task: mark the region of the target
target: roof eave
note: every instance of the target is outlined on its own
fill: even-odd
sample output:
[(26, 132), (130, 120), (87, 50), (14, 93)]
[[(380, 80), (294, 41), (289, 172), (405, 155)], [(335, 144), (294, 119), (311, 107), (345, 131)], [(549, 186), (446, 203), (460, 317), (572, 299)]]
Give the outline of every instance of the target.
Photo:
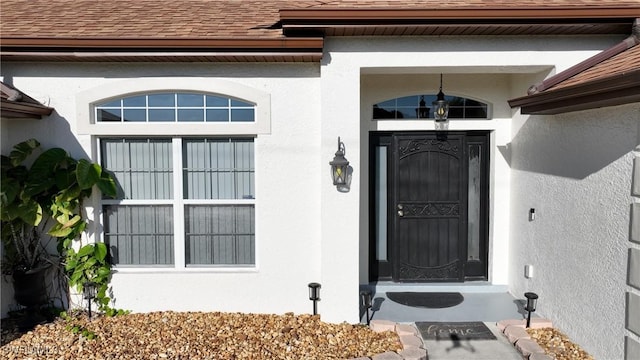
[(546, 115), (551, 115), (581, 110), (595, 109), (600, 107), (621, 105), (640, 101), (640, 69), (638, 69), (583, 83), (564, 87), (556, 90), (552, 89), (539, 93), (509, 100), (509, 104), (512, 108), (521, 107), (521, 114)]
[(600, 6), (596, 7), (508, 8), (473, 8), (469, 7), (424, 9), (404, 9), (326, 8), (280, 9), (280, 20), (284, 34), (288, 36), (357, 36), (409, 34), (414, 35), (570, 35), (627, 34), (635, 18), (640, 16), (640, 6)]
[(263, 62), (300, 62), (317, 61), (321, 60), (324, 41), (322, 37), (280, 38), (223, 38), (214, 39), (152, 38), (30, 38), (1, 37), (0, 42), (0, 56), (3, 61), (48, 60), (56, 59), (60, 61), (108, 61), (114, 59), (125, 61), (152, 61), (156, 59), (179, 61), (230, 61), (230, 59), (243, 59), (240, 61)]
[(40, 119), (44, 116), (48, 116), (53, 112), (53, 108), (48, 107), (43, 105), (11, 101), (4, 99), (1, 99), (0, 118), (13, 119), (25, 118), (34, 119)]
[(640, 6), (631, 6), (560, 7), (543, 7), (509, 8), (488, 7), (484, 8), (472, 7), (418, 9), (400, 8), (396, 9), (390, 8), (301, 8), (280, 9), (280, 18), (283, 23), (296, 22), (312, 22), (320, 20), (361, 21), (402, 20), (448, 19), (452, 20), (473, 19), (496, 20), (500, 19), (518, 22), (524, 19), (559, 19), (563, 20), (572, 19), (604, 19), (636, 17), (640, 15)]

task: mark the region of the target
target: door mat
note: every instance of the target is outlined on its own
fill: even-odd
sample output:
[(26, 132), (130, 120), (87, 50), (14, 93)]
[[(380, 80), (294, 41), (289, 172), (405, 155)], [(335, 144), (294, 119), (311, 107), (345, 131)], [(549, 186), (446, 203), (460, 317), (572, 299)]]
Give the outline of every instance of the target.
[(387, 298), (397, 303), (413, 307), (436, 308), (445, 308), (455, 306), (463, 302), (464, 298), (462, 294), (457, 292), (387, 292), (386, 294)]
[(416, 322), (416, 326), (420, 332), (423, 339), (426, 340), (496, 340), (495, 336), (487, 326), (482, 322)]

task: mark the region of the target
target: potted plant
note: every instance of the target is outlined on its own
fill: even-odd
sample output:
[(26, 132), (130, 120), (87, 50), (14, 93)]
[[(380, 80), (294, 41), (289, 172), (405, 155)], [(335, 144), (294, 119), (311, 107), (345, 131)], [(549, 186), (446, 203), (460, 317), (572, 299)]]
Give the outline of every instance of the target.
[[(54, 148), (42, 151), (39, 141), (31, 139), (15, 145), (9, 156), (1, 156), (0, 219), (2, 223), (1, 235), (3, 248), (3, 274), (12, 275), (16, 301), (26, 307), (36, 307), (47, 302), (47, 286), (45, 282), (45, 271), (49, 268), (63, 269), (68, 255), (75, 254), (72, 248), (73, 241), (79, 239), (86, 226), (82, 211), (82, 201), (91, 195), (94, 184), (106, 195), (114, 196), (116, 192), (114, 178), (99, 166), (84, 159), (75, 160), (64, 149)], [(52, 250), (54, 242), (57, 246)]]

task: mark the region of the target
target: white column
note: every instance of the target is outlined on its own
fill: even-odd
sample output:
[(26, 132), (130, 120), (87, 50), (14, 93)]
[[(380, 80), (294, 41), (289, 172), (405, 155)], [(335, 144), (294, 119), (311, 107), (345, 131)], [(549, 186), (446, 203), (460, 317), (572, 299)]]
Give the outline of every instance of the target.
[[(359, 209), (360, 190), (359, 181), (361, 175), (360, 152), (360, 76), (358, 68), (349, 66), (348, 62), (340, 63), (340, 54), (331, 54), (331, 62), (321, 66), (321, 164), (321, 228), (321, 300), (318, 305), (318, 310), (323, 321), (357, 323), (359, 319), (359, 233), (360, 214)], [(353, 169), (350, 192), (339, 192), (332, 183), (329, 163), (333, 158), (337, 149), (337, 142), (339, 135), (346, 146), (346, 157)]]

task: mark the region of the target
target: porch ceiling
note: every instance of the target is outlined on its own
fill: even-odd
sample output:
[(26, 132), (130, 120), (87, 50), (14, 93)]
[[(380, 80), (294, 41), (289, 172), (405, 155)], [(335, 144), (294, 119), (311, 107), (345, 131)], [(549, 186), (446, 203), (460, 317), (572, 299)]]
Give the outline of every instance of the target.
[(401, 75), (405, 74), (409, 75), (438, 74), (446, 74), (450, 73), (461, 74), (524, 74), (537, 73), (551, 70), (552, 66), (535, 65), (513, 66), (501, 66), (466, 66), (446, 67), (442, 66), (422, 67), (371, 67), (361, 68), (361, 74), (366, 75)]

